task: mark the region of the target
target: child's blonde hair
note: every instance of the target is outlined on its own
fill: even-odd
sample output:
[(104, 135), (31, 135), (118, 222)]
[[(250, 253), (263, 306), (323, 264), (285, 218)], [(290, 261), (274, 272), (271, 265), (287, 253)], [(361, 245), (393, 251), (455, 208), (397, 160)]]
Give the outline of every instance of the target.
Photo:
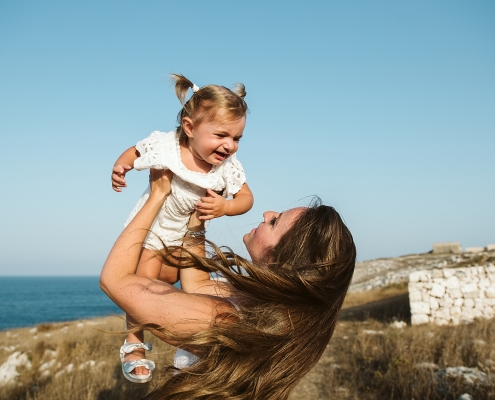
[(217, 110), (221, 109), (225, 111), (227, 120), (236, 120), (245, 116), (248, 110), (247, 103), (243, 100), (246, 95), (245, 86), (241, 83), (237, 83), (233, 91), (223, 86), (215, 85), (208, 85), (197, 89), (193, 94), (189, 100), (185, 103), (185, 98), (189, 89), (195, 87), (191, 81), (182, 75), (176, 74), (171, 74), (172, 81), (175, 81), (175, 91), (178, 98), (183, 106), (177, 117), (178, 125), (177, 130), (182, 140), (187, 140), (187, 137), (183, 131), (182, 124), (183, 117), (189, 117), (197, 124), (207, 121), (211, 121), (216, 117)]

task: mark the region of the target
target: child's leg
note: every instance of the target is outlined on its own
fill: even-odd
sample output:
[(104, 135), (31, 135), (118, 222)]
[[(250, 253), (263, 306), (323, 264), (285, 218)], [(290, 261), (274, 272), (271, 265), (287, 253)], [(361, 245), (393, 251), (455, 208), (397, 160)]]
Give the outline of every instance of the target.
[[(154, 279), (159, 279), (172, 284), (177, 282), (179, 277), (178, 270), (177, 268), (163, 264), (161, 258), (156, 256), (154, 251), (143, 248), (137, 268), (136, 275), (143, 276)], [(127, 353), (124, 358), (124, 361), (127, 362), (145, 358), (145, 349), (136, 349), (131, 353)], [(138, 343), (144, 341), (144, 335), (143, 331), (137, 331), (127, 333), (126, 341), (130, 343)], [(132, 373), (139, 375), (146, 375), (150, 372), (144, 367), (136, 367)], [(126, 315), (127, 329), (132, 328), (137, 323), (128, 315)]]
[[(195, 268), (184, 268), (179, 271), (181, 286), (182, 290), (188, 293), (193, 293), (207, 282), (210, 282), (210, 274)], [(204, 237), (192, 237), (187, 234), (184, 240), (183, 247), (189, 251), (201, 257), (205, 257), (205, 252)]]

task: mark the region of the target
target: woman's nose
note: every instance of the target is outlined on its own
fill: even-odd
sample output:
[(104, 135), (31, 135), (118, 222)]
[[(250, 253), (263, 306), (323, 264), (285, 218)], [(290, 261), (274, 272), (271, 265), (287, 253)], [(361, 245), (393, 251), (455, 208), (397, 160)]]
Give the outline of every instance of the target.
[(264, 222), (266, 222), (270, 220), (271, 218), (275, 213), (276, 212), (271, 211), (267, 211), (263, 213), (263, 218)]

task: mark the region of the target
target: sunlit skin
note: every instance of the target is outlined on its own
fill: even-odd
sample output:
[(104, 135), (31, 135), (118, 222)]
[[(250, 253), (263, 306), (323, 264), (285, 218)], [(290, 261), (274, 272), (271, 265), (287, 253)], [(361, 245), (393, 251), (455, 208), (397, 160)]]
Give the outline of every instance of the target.
[(233, 155), (238, 149), (239, 142), (242, 137), (246, 121), (245, 117), (234, 120), (227, 119), (223, 111), (219, 110), (212, 121), (204, 121), (199, 124), (195, 124), (191, 118), (187, 117), (183, 118), (182, 125), (184, 131), (188, 138), (187, 143), (181, 143), (181, 155), (182, 161), (187, 168), (194, 171), (203, 172), (210, 172), (212, 165), (220, 165), (229, 157)]
[(267, 211), (263, 213), (263, 222), (261, 222), (257, 228), (253, 228), (250, 233), (244, 234), (243, 241), (253, 261), (262, 263), (265, 259), (267, 252), (277, 244), (282, 236), (283, 236), (306, 209), (305, 207), (299, 207), (284, 211), (282, 213), (271, 211)]
[[(182, 119), (182, 128), (187, 137), (187, 141), (180, 141), (180, 155), (182, 163), (189, 170), (201, 173), (209, 173), (213, 166), (221, 165), (228, 158), (237, 152), (240, 140), (242, 137), (246, 122), (245, 116), (232, 120), (224, 110), (220, 109), (216, 111), (215, 118), (210, 121), (206, 119), (201, 122), (195, 122), (193, 118), (186, 117)], [(230, 216), (242, 214), (249, 210), (253, 203), (253, 197), (248, 185), (244, 184), (231, 201), (221, 195), (209, 189), (196, 205), (196, 209), (199, 213), (199, 223), (226, 215)], [(165, 281), (176, 282), (177, 270), (165, 267), (158, 258), (153, 257), (154, 253), (147, 249), (143, 249), (141, 257), (137, 270), (138, 275), (154, 278), (159, 277)], [(115, 164), (112, 175), (112, 188), (119, 193), (126, 186), (125, 174), (133, 168), (133, 163), (139, 155), (134, 146), (122, 154)], [(180, 270), (180, 279), (183, 290), (187, 292), (193, 292), (210, 279), (209, 274), (192, 269)], [(146, 357), (143, 349), (136, 349), (133, 353), (125, 354), (124, 361), (131, 361)], [(127, 341), (133, 343), (142, 342), (144, 337), (142, 332), (128, 333)], [(143, 367), (137, 367), (133, 372), (137, 375), (147, 375), (148, 371)]]
[[(100, 280), (101, 286), (114, 302), (131, 315), (140, 323), (152, 323), (172, 329), (177, 333), (201, 332), (208, 327), (208, 320), (214, 321), (216, 315), (231, 307), (231, 303), (217, 296), (222, 287), (222, 282), (211, 281), (211, 285), (204, 285), (202, 293), (189, 294), (159, 280), (136, 275), (136, 267), (139, 261), (141, 249), (133, 244), (143, 241), (147, 231), (170, 191), (170, 182), (172, 175), (170, 171), (151, 171), (151, 194), (142, 208), (117, 240), (105, 263)], [(265, 213), (263, 222), (244, 237), (244, 242), (254, 261), (258, 260), (269, 248), (274, 246), (304, 210), (302, 207), (280, 213), (269, 211)], [(224, 297), (228, 298), (235, 294), (227, 294), (233, 289), (226, 284)], [(144, 351), (137, 351), (131, 355), (144, 357)], [(188, 323), (184, 325), (184, 309), (188, 314)], [(134, 374), (146, 374), (147, 372), (137, 368)], [(148, 290), (151, 285), (154, 290)], [(159, 331), (153, 333), (159, 336)]]

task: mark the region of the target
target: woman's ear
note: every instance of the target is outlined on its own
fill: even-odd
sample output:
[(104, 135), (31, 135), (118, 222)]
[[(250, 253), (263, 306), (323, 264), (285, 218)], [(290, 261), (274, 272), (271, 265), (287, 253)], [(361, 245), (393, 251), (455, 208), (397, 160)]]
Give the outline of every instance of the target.
[(193, 131), (194, 125), (192, 119), (188, 117), (184, 117), (183, 119), (182, 117), (182, 128), (184, 132), (188, 138), (192, 138), (193, 136)]

